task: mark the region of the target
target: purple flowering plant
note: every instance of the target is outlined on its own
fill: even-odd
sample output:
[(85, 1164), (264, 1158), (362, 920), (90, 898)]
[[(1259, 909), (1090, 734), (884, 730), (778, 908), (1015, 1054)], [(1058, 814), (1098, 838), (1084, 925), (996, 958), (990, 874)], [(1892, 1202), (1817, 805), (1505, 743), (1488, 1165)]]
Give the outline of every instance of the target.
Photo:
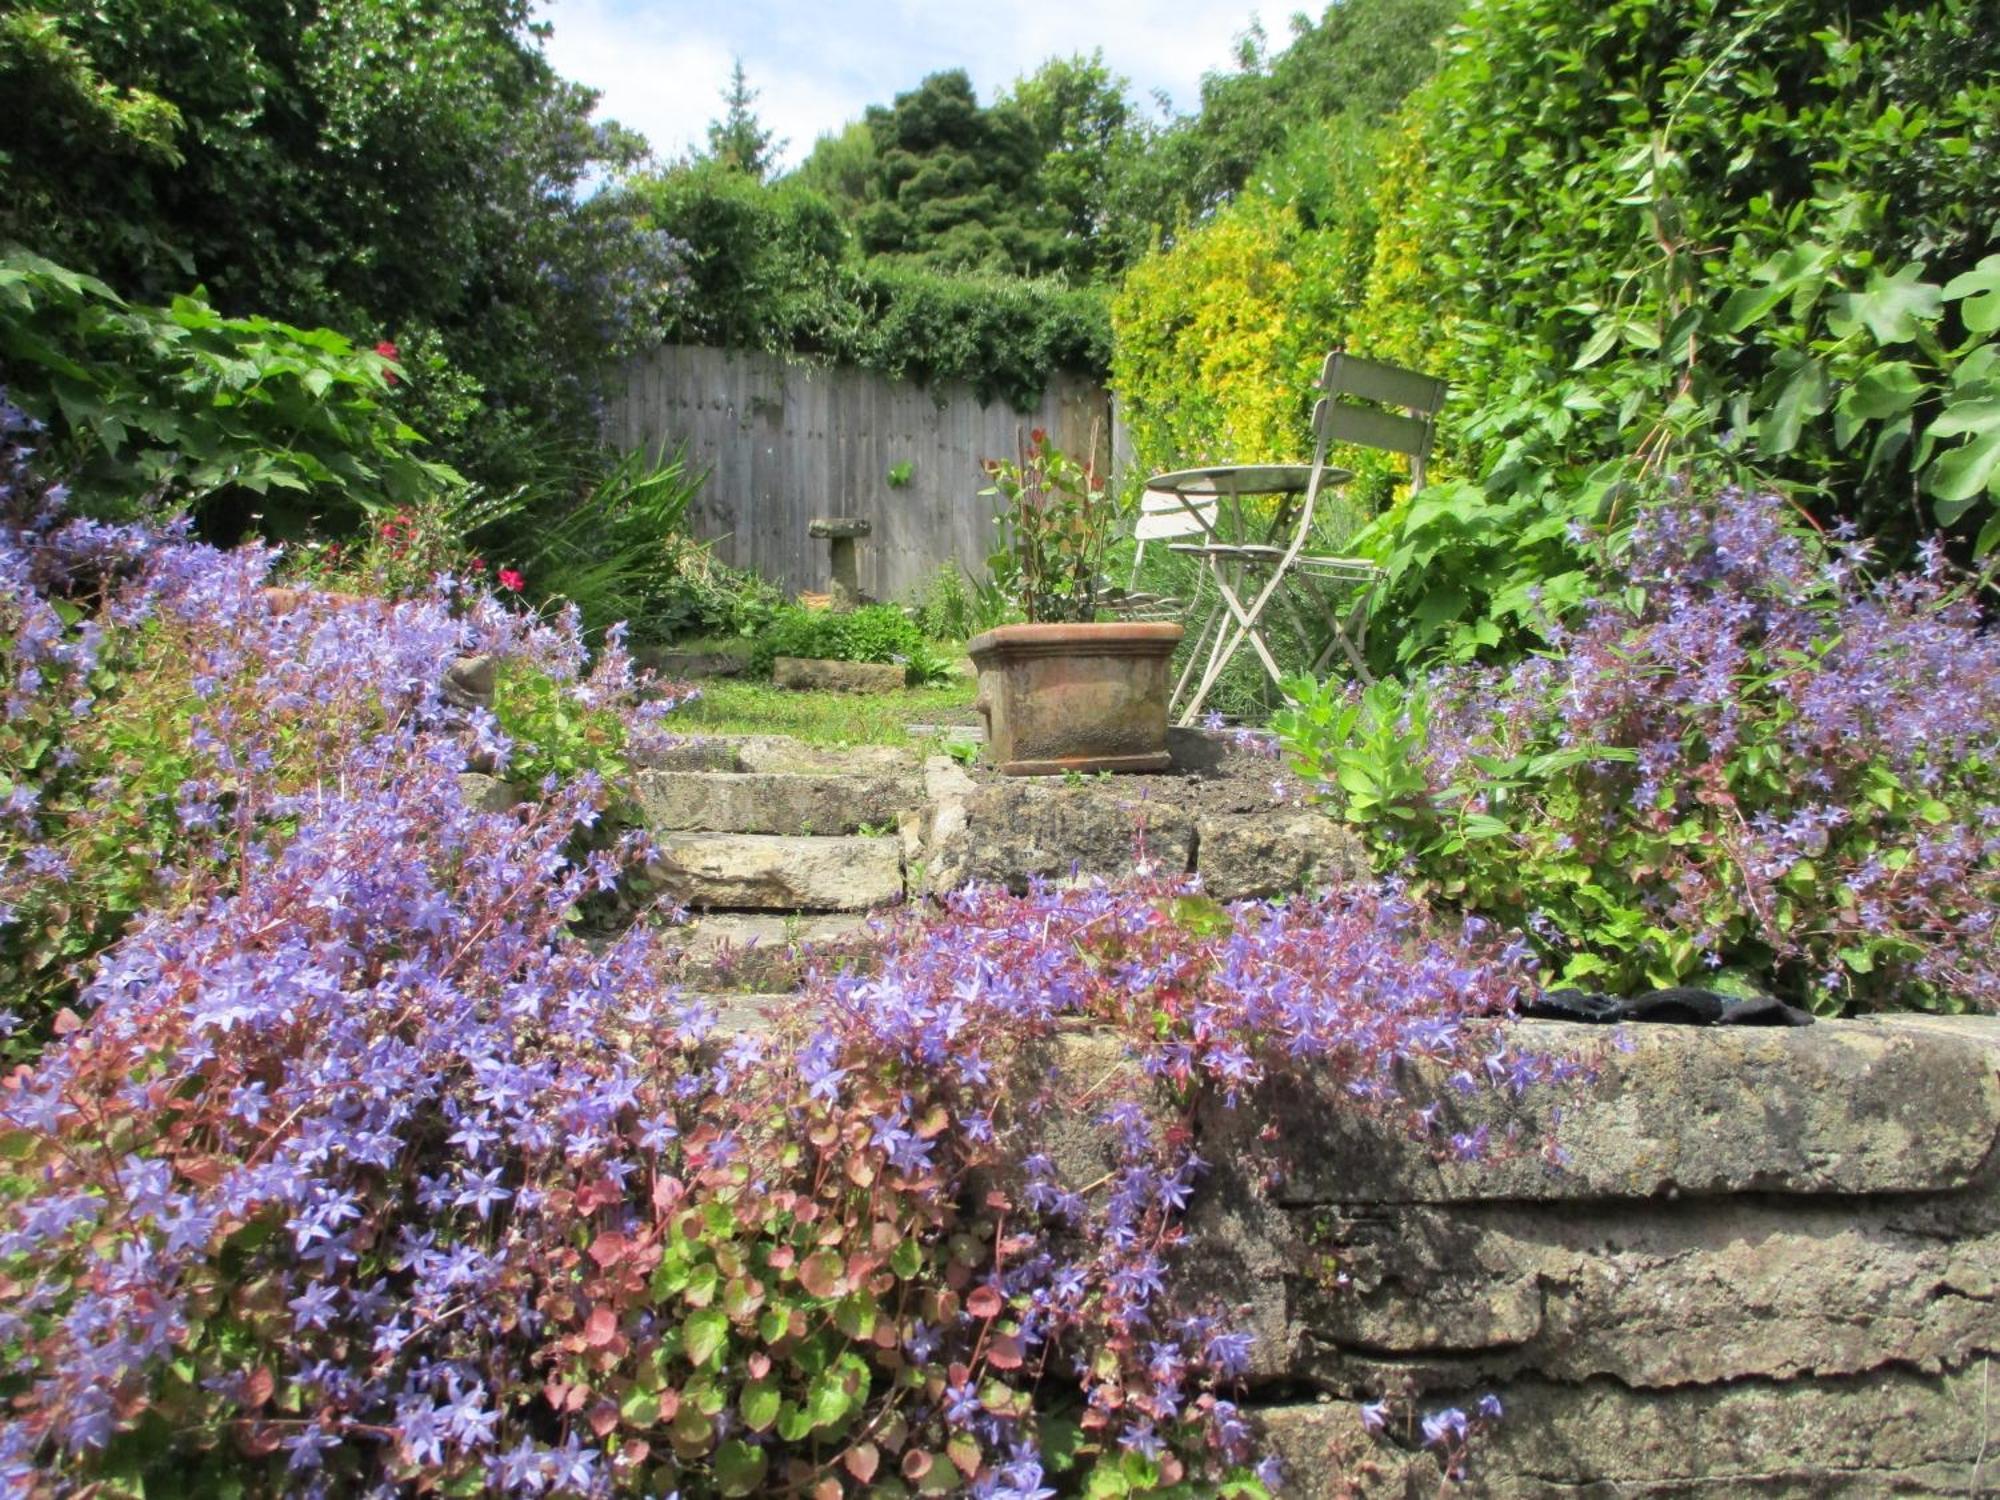
[(1356, 692), (1311, 688), (1279, 725), (1288, 750), (1334, 812), (1363, 827), (1383, 867), (1400, 869), (1428, 894), (1528, 932), (1561, 980), (1613, 989), (1684, 983), (1749, 983), (1824, 1012), (1867, 1007), (1960, 1009), (2000, 1006), (1993, 923), (2000, 903), (2000, 647), (1934, 542), (1916, 572), (1870, 576), (1864, 543), (1811, 530), (1782, 498), (1727, 487), (1702, 496), (1672, 485), (1618, 536), (1599, 539), (1588, 602), (1550, 630), (1554, 649), (1505, 667), (1451, 667), (1423, 679)]
[[(128, 920), (56, 966), (76, 988), (71, 1018), (17, 1017), (36, 1044), (0, 1087), (0, 1487), (33, 1496), (93, 1485), (321, 1496), (402, 1489), (527, 1495), (968, 1493), (990, 1500), (1036, 1500), (1065, 1489), (1259, 1496), (1277, 1479), (1236, 1396), (1256, 1351), (1236, 1312), (1191, 1290), (1182, 1238), (1209, 1121), (1303, 1067), (1363, 1108), (1449, 1140), (1426, 1076), (1522, 1091), (1560, 1066), (1509, 1054), (1492, 1025), (1534, 973), (1524, 950), (1464, 925), (1440, 926), (1394, 885), (1283, 905), (1224, 906), (1173, 887), (964, 894), (893, 924), (879, 968), (817, 974), (801, 1003), (762, 1029), (725, 1034), (704, 1002), (677, 989), (673, 928), (658, 920), (585, 935), (575, 913), (645, 871), (651, 844), (634, 829), (586, 840), (618, 793), (596, 765), (549, 766), (528, 801), (503, 811), (470, 806), (459, 778), (473, 756), (506, 770), (522, 751), (498, 719), (444, 702), (440, 666), (482, 652), (534, 665), (579, 712), (617, 714), (625, 752), (642, 761), (675, 699), (635, 675), (615, 633), (590, 662), (573, 618), (541, 623), (486, 597), (356, 603), (267, 590), (268, 552), (217, 553), (172, 531), (94, 528), (17, 464), (0, 546), (0, 630), (6, 633), (7, 889), (29, 890), (37, 923), (60, 928), (66, 873), (36, 853), (71, 850), (90, 813), (55, 751), (155, 701), (104, 663), (141, 660), (177, 693), (182, 781), (150, 812), (166, 831)], [(1077, 1028), (1116, 1040), (1117, 1074), (1064, 1060)], [(1054, 1126), (1079, 1115), (1099, 1125), (1102, 1154), (1079, 1163)]]

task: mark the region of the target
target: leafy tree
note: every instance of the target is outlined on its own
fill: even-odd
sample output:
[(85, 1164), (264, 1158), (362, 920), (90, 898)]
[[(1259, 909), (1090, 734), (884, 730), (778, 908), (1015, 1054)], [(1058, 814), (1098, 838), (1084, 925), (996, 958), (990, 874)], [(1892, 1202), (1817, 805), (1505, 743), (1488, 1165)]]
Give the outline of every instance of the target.
[(767, 176), (785, 142), (775, 140), (773, 132), (763, 127), (752, 109), (759, 92), (749, 87), (741, 58), (734, 61), (730, 84), (724, 94), (726, 113), (721, 120), (711, 122), (708, 128), (708, 158), (726, 167), (741, 171), (759, 180)]
[(1458, 0), (1333, 0), (1317, 22), (1302, 13), (1293, 17), (1290, 43), (1273, 53), (1263, 28), (1253, 23), (1240, 42), (1235, 71), (1210, 73), (1202, 80), (1200, 110), (1169, 127), (1136, 168), (1145, 181), (1139, 190), (1155, 204), (1155, 223), (1172, 232), (1181, 220), (1198, 219), (1242, 190), (1262, 163), (1281, 150), (1289, 135), (1341, 113), (1378, 123), (1436, 67), (1436, 40), (1460, 9)]
[(1129, 81), (1110, 72), (1099, 50), (1088, 57), (1053, 58), (1015, 84), (997, 106), (1017, 113), (1031, 134), (1038, 159), (1028, 185), (1028, 209), (1045, 229), (1059, 237), (1059, 268), (1086, 277), (1119, 269), (1145, 247), (1143, 233), (1132, 232), (1136, 217), (1124, 187), (1138, 158), (1150, 143), (1129, 95)]
[[(523, 454), (540, 433), (589, 431), (589, 388), (598, 366), (650, 320), (674, 288), (672, 250), (586, 183), (630, 168), (645, 149), (636, 136), (588, 121), (594, 95), (557, 77), (542, 54), (527, 0), (321, 0), (279, 7), (248, 0), (101, 0), (91, 5), (13, 11), (0, 28), (0, 90), (38, 107), (0, 111), (0, 141), (10, 189), (0, 205), (0, 236), (99, 278), (131, 300), (160, 304), (199, 282), (225, 316), (263, 314), (428, 351), (447, 373), (411, 384), (411, 415), (436, 428), (459, 464), (496, 481), (521, 478)], [(449, 398), (426, 411), (430, 390)]]
[(820, 136), (803, 162), (784, 180), (823, 195), (850, 221), (866, 204), (877, 175), (877, 158), (874, 137), (865, 121), (852, 121), (839, 132)]
[(1032, 272), (1048, 269), (1060, 259), (1058, 237), (1036, 221), (1030, 190), (1038, 160), (1034, 130), (1017, 109), (981, 107), (968, 77), (961, 69), (927, 76), (917, 89), (897, 96), (892, 107), (872, 106), (865, 117), (876, 147), (877, 168), (870, 203), (857, 218), (861, 244), (871, 254), (905, 256), (937, 268)]

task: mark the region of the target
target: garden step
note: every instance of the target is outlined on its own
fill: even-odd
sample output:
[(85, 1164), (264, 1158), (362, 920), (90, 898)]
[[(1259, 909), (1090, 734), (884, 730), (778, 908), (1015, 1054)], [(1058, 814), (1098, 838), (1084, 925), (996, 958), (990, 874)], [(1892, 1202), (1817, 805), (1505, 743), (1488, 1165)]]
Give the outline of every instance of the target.
[(683, 991), (681, 1001), (708, 1006), (714, 1011), (714, 1032), (723, 1037), (742, 1032), (771, 1031), (775, 1019), (800, 1003), (800, 995), (788, 992), (710, 991)]
[(923, 803), (921, 780), (912, 773), (810, 774), (795, 772), (731, 772), (688, 770), (646, 770), (637, 776), (636, 796), (644, 822), (656, 831), (799, 835), (838, 835), (894, 827), (900, 814)]
[(863, 911), (900, 902), (904, 893), (901, 845), (893, 838), (799, 836), (727, 833), (666, 834), (649, 872), (673, 898), (694, 908), (761, 911)]
[(689, 983), (728, 989), (793, 987), (801, 981), (814, 949), (828, 949), (830, 958), (873, 948), (879, 941), (869, 928), (869, 917), (859, 913), (808, 914), (718, 913), (699, 916), (689, 927), (668, 937), (685, 943), (681, 976)]
[(782, 735), (694, 735), (648, 749), (643, 765), (661, 771), (794, 773), (827, 775), (846, 774), (912, 774), (920, 764), (916, 750), (904, 746), (882, 745), (825, 746)]

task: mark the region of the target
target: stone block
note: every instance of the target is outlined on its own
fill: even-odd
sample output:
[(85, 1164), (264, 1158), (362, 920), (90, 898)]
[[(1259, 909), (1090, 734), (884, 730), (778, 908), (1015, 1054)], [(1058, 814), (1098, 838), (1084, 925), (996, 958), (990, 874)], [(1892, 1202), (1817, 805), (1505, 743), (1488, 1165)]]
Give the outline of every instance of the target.
[(902, 691), (906, 681), (906, 669), (899, 664), (854, 662), (819, 659), (776, 657), (773, 663), (772, 681), (777, 687), (800, 691), (819, 691), (864, 694), (880, 694)]
[[(1872, 1500), (1887, 1495), (1973, 1495), (1990, 1413), (1983, 1365), (1936, 1376), (1891, 1369), (1842, 1382), (1744, 1383), (1635, 1392), (1605, 1380), (1574, 1386), (1528, 1381), (1496, 1387), (1505, 1417), (1479, 1439), (1470, 1470), (1471, 1492), (1495, 1500), (1535, 1500), (1558, 1495), (1588, 1500), (1711, 1500), (1742, 1496)], [(1268, 1408), (1257, 1414), (1293, 1480), (1284, 1493), (1305, 1499), (1410, 1500), (1446, 1492), (1432, 1456), (1363, 1432), (1354, 1403), (1336, 1401)], [(1469, 1408), (1481, 1392), (1469, 1389), (1450, 1399)], [(1443, 1398), (1423, 1402), (1424, 1412), (1451, 1403)]]
[(834, 955), (865, 950), (876, 940), (864, 915), (856, 913), (812, 914), (716, 913), (699, 917), (683, 932), (669, 934), (669, 942), (678, 937), (683, 944), (682, 977), (689, 982), (718, 987), (789, 988), (799, 983), (816, 949), (827, 949)]
[(463, 798), (467, 806), (477, 812), (499, 812), (508, 810), (517, 805), (521, 799), (512, 784), (501, 778), (480, 772), (469, 771), (461, 773), (458, 779)]
[(875, 775), (839, 776), (760, 772), (733, 773), (646, 770), (636, 777), (636, 799), (646, 825), (661, 832), (701, 831), (799, 835), (848, 834), (868, 826), (893, 827), (901, 813), (923, 800), (916, 776)]
[(1372, 878), (1366, 850), (1356, 833), (1321, 812), (1306, 809), (1275, 809), (1261, 812), (1207, 814), (1198, 819), (1196, 865), (1205, 892), (1219, 900), (1266, 898), (1295, 891), (1320, 889)]
[(672, 897), (692, 907), (772, 911), (859, 911), (899, 902), (904, 894), (901, 849), (894, 838), (816, 837), (715, 833), (665, 835), (649, 872)]
[[(1861, 1022), (1825, 1022), (1802, 1028), (1628, 1026), (1630, 1053), (1613, 1048), (1607, 1028), (1534, 1020), (1509, 1027), (1514, 1047), (1593, 1058), (1599, 1073), (1595, 1083), (1535, 1090), (1521, 1106), (1487, 1093), (1450, 1106), (1453, 1130), (1487, 1124), (1498, 1140), (1520, 1130), (1524, 1148), (1472, 1163), (1436, 1160), (1427, 1145), (1342, 1108), (1337, 1090), (1281, 1091), (1264, 1106), (1279, 1117), (1314, 1121), (1314, 1150), (1300, 1154), (1279, 1192), (1283, 1201), (1301, 1205), (1349, 1202), (1401, 1203), (1668, 1197), (1733, 1194), (1899, 1193), (1952, 1190), (1969, 1183), (2000, 1141), (2000, 1086), (1989, 1049), (1979, 1041), (1942, 1031), (1923, 1033)], [(1562, 1113), (1551, 1144), (1564, 1165), (1549, 1165), (1534, 1150), (1557, 1103)], [(1213, 1124), (1224, 1136), (1250, 1127), (1225, 1115)]]
[(2000, 1349), (2000, 1310), (1991, 1295), (2000, 1260), (2000, 1201), (1954, 1195), (1928, 1200), (1731, 1198), (1551, 1205), (1484, 1204), (1458, 1208), (1405, 1207), (1294, 1214), (1297, 1242), (1339, 1267), (1344, 1282), (1336, 1286), (1294, 1275), (1288, 1337), (1305, 1352), (1292, 1369), (1338, 1388), (1373, 1389), (1411, 1376), (1446, 1384), (1522, 1373), (1578, 1382), (1607, 1376), (1633, 1389), (1799, 1377), (1846, 1377), (1893, 1364), (1936, 1373), (1962, 1363), (1970, 1349)]
[(1146, 865), (1155, 874), (1180, 875), (1191, 867), (1195, 843), (1194, 818), (1185, 810), (1111, 782), (1076, 786), (1012, 781), (978, 786), (936, 802), (921, 837), (927, 892), (945, 893), (970, 882), (995, 883), (1021, 893), (1035, 877), (1056, 882), (1097, 877), (1118, 881)]

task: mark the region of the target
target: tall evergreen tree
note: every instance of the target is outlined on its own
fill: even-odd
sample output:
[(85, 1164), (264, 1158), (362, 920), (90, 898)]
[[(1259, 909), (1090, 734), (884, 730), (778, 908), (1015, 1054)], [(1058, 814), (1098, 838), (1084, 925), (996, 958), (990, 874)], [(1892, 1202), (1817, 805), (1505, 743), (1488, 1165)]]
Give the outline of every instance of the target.
[(727, 167), (741, 171), (761, 181), (767, 176), (785, 142), (774, 138), (774, 133), (763, 126), (752, 108), (759, 92), (749, 87), (744, 66), (740, 57), (734, 60), (730, 84), (723, 95), (726, 111), (722, 119), (711, 122), (708, 128), (708, 157)]

